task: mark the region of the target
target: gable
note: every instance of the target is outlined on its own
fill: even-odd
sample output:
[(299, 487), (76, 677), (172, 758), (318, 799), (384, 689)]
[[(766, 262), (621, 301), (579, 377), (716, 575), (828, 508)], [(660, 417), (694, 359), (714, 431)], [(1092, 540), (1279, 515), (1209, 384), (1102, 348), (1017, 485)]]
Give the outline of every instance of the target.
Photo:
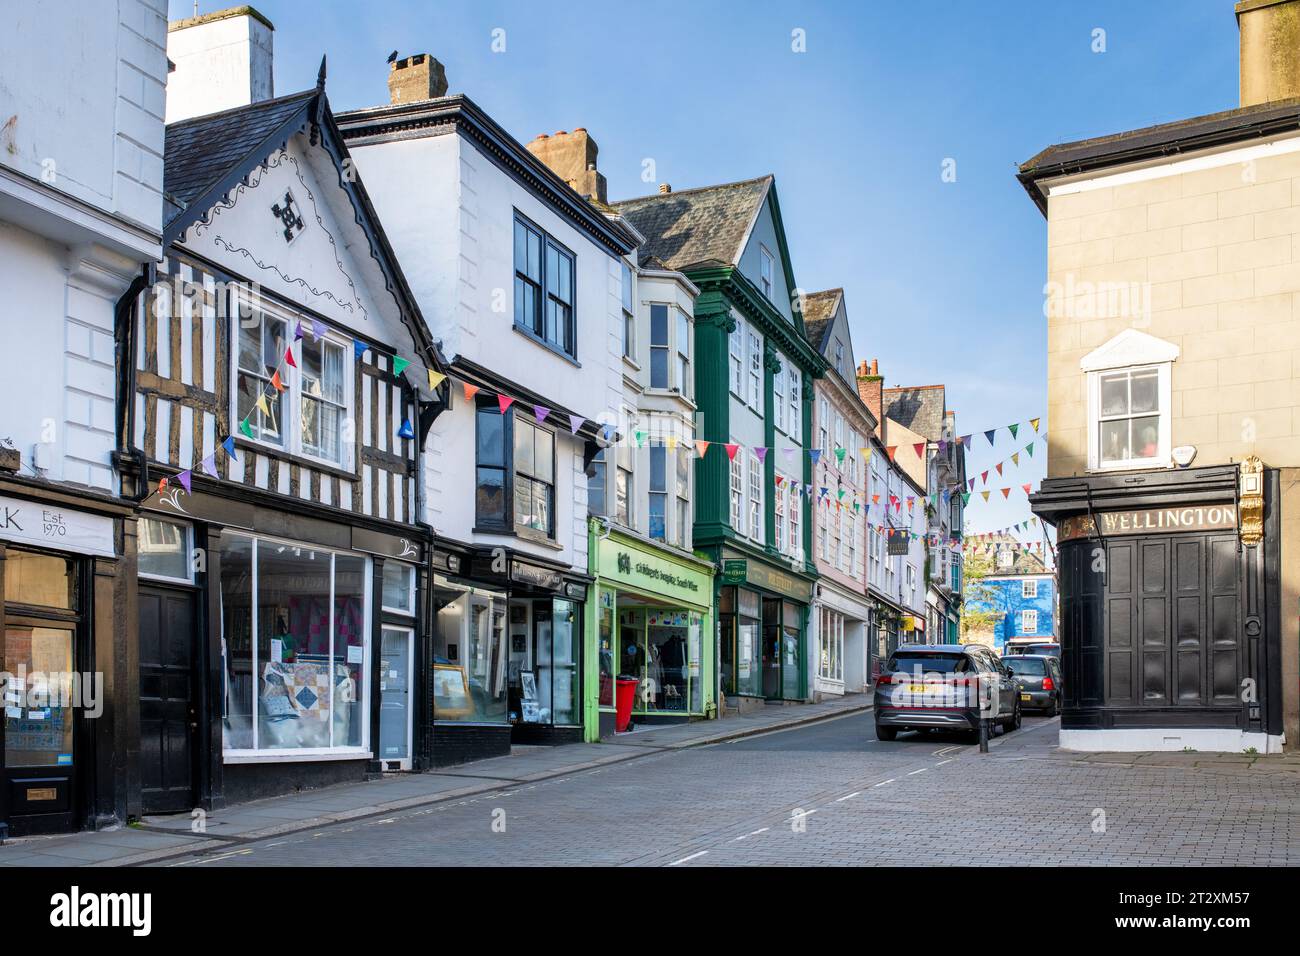
[(382, 277), (370, 253), (368, 242), (351, 213), (351, 200), (337, 182), (325, 179), (334, 171), (332, 160), (318, 147), (311, 147), (305, 131), (291, 136), (283, 149), (276, 149), (235, 188), (187, 230), (176, 246), (195, 254), (282, 297), (322, 315), (359, 335), (410, 349), (410, 336), (400, 332), (398, 303), (383, 284)]
[(752, 223), (742, 252), (737, 262), (738, 270), (758, 289), (762, 289), (760, 269), (764, 249), (772, 255), (774, 265), (772, 303), (777, 312), (793, 326), (798, 327), (800, 323), (792, 306), (792, 293), (793, 287), (792, 272), (785, 251), (785, 242), (777, 221), (773, 199), (773, 190), (769, 189), (767, 199), (762, 205)]

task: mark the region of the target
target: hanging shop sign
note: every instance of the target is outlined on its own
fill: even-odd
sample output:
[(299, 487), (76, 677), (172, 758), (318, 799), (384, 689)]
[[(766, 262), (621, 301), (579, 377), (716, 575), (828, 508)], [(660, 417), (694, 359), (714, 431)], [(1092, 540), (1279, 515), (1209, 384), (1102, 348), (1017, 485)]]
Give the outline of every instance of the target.
[(1222, 530), (1237, 530), (1237, 510), (1234, 504), (1210, 504), (1100, 513), (1096, 516), (1080, 515), (1063, 519), (1058, 524), (1058, 540), (1070, 540), (1079, 538)]
[(911, 535), (906, 533), (889, 534), (887, 541), (887, 553), (891, 556), (907, 556), (910, 552)]
[(116, 553), (114, 545), (113, 520), (108, 517), (90, 514), (58, 506), (0, 496), (0, 538), (16, 543), (103, 557), (114, 557)]

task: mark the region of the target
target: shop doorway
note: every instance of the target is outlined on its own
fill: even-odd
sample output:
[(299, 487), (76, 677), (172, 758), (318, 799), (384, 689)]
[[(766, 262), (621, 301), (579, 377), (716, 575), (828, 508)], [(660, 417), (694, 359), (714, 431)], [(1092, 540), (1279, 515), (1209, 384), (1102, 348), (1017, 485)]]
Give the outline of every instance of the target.
[(411, 700), (412, 664), (414, 657), (414, 630), (409, 627), (383, 626), (382, 631), (380, 662), (380, 758), (385, 770), (411, 770), (412, 723), (413, 713)]
[(796, 700), (802, 697), (802, 668), (801, 637), (798, 606), (790, 602), (772, 598), (764, 598), (762, 602), (763, 644), (762, 672), (763, 676), (763, 695), (770, 700)]
[(510, 601), (509, 630), (510, 649), (508, 670), (512, 721), (528, 737), (526, 724), (544, 727), (576, 727), (580, 725), (580, 678), (581, 632), (580, 609), (573, 601), (547, 598), (532, 600), (514, 600)]
[(139, 592), (140, 716), (140, 745), (142, 813), (170, 813), (188, 811), (196, 805), (196, 738), (198, 725), (195, 653), (197, 639), (192, 593), (185, 590), (141, 585)]

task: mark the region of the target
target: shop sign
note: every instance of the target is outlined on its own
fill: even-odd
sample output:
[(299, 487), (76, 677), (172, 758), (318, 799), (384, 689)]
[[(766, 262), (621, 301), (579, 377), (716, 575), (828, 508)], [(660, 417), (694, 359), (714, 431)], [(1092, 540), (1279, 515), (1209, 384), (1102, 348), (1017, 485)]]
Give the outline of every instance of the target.
[(712, 603), (711, 573), (674, 560), (670, 556), (635, 547), (628, 543), (611, 538), (600, 541), (599, 564), (603, 575), (650, 592), (661, 594), (693, 605), (706, 606)]
[(1058, 525), (1058, 540), (1067, 540), (1079, 538), (1222, 530), (1237, 530), (1237, 510), (1234, 504), (1214, 504), (1125, 511), (1104, 512), (1097, 515), (1081, 515), (1062, 519)]
[(747, 561), (743, 560), (727, 560), (723, 562), (723, 579), (725, 583), (734, 585), (745, 583), (748, 571), (747, 566)]
[(352, 550), (364, 551), (376, 555), (418, 562), (422, 559), (422, 546), (419, 540), (377, 532), (365, 528), (353, 527), (352, 532)]
[(0, 538), (17, 543), (98, 556), (115, 557), (113, 519), (56, 506), (0, 496)]
[(540, 566), (513, 560), (511, 564), (511, 579), (518, 582), (553, 591), (560, 591), (563, 585), (563, 577), (559, 572)]
[[(744, 581), (735, 583), (744, 583), (773, 592), (805, 604), (810, 603), (812, 598), (812, 583), (807, 581), (765, 563), (751, 560), (746, 562), (746, 573)], [(726, 565), (733, 559), (724, 559), (724, 581), (726, 578)]]
[(910, 552), (910, 532), (900, 532), (889, 535), (887, 541), (887, 553), (891, 556), (907, 556)]

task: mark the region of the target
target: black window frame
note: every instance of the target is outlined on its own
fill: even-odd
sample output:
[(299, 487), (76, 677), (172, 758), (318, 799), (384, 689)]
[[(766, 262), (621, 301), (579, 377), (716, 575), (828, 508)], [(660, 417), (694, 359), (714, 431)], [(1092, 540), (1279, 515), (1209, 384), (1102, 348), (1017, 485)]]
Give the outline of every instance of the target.
[[(512, 409), (501, 413), (497, 397), (481, 398), (475, 399), (475, 503), (474, 532), (505, 533), (552, 542), (556, 540), (557, 517), (556, 508), (559, 498), (557, 483), (560, 450), (557, 432), (543, 425), (525, 422), (531, 427), (550, 436), (552, 443), (550, 493), (548, 529), (544, 532), (530, 526), (517, 524), (514, 503), (517, 474), (515, 462), (515, 427), (521, 416)], [(482, 456), (483, 446), (479, 436), (480, 422), (484, 416), (495, 416), (501, 419), (501, 452), (499, 464), (493, 461), (485, 463)], [(480, 473), (486, 469), (500, 473), (502, 502), (498, 513), (481, 511)], [(526, 475), (529, 481), (548, 484), (536, 475)]]
[[(512, 229), (512, 266), (514, 270), (514, 325), (517, 330), (547, 348), (577, 363), (577, 296), (576, 253), (567, 246), (516, 209)], [(535, 278), (519, 269), (519, 259), (516, 237), (521, 226), (526, 235), (531, 234), (538, 238), (540, 247), (539, 276)], [(567, 265), (569, 273), (569, 301), (565, 301), (557, 289), (551, 289), (549, 280), (550, 260), (554, 255)], [(560, 342), (547, 337), (547, 319), (552, 301), (568, 310), (568, 326), (559, 334)], [(534, 303), (529, 325), (520, 322), (519, 285), (521, 281), (535, 290)]]

